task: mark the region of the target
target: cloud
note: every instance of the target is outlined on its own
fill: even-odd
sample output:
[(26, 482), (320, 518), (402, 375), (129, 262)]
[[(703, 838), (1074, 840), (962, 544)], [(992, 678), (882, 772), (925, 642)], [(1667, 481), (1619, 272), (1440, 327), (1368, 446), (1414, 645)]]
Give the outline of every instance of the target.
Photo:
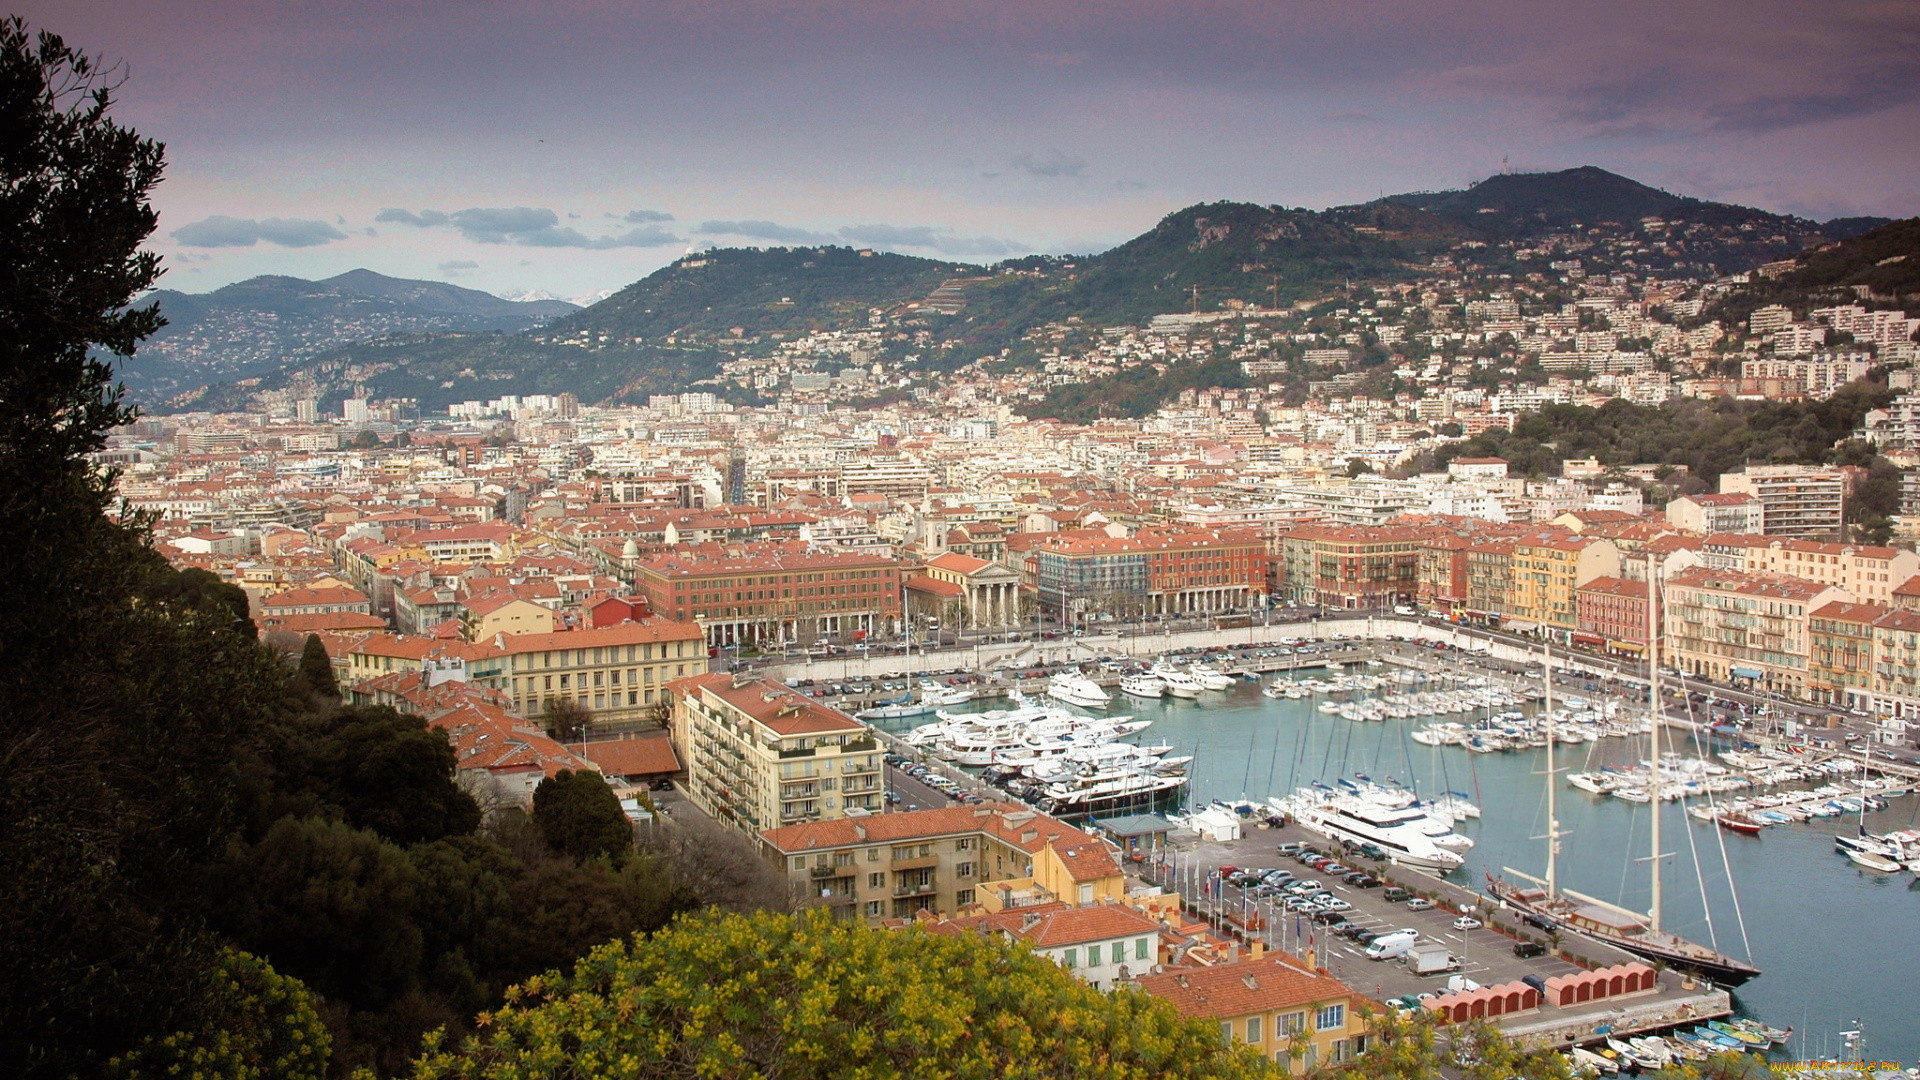
[(930, 249), (947, 255), (999, 257), (1025, 246), (989, 237), (963, 237), (948, 231), (929, 226), (898, 226), (874, 224), (843, 227), (839, 231), (841, 237), (859, 243), (884, 247), (905, 247)]
[(590, 237), (571, 227), (560, 227), (558, 214), (549, 209), (528, 207), (490, 208), (475, 207), (449, 213), (433, 210), (412, 211), (395, 208), (382, 209), (376, 216), (376, 221), (401, 223), (426, 228), (450, 225), (466, 239), (476, 243), (600, 250), (627, 247), (654, 247), (682, 242), (682, 238), (655, 226), (634, 229), (622, 234)]
[(838, 238), (830, 234), (817, 233), (764, 220), (709, 220), (701, 223), (695, 231), (700, 233), (736, 236), (754, 239), (786, 243), (811, 244), (827, 244), (835, 242)]
[(467, 270), (477, 269), (480, 264), (471, 260), (454, 260), (439, 264), (437, 268), (444, 273), (452, 273)]
[(262, 241), (280, 246), (297, 248), (315, 246), (346, 238), (346, 234), (326, 222), (308, 219), (243, 219), (220, 215), (215, 215), (173, 231), (170, 236), (179, 244), (195, 247), (250, 247)]
[(417, 214), (407, 210), (398, 208), (386, 208), (378, 212), (374, 217), (375, 222), (408, 224), (418, 227), (432, 227), (445, 224), (449, 216), (442, 212), (427, 210)]
[(674, 216), (668, 213), (652, 210), (639, 209), (630, 211), (623, 218), (626, 222), (639, 224), (665, 222), (674, 220)]
[(1065, 154), (1057, 150), (1050, 150), (1042, 155), (1023, 153), (1015, 157), (1010, 163), (1013, 168), (1039, 178), (1076, 177), (1083, 175), (1087, 165), (1085, 160), (1076, 155)]

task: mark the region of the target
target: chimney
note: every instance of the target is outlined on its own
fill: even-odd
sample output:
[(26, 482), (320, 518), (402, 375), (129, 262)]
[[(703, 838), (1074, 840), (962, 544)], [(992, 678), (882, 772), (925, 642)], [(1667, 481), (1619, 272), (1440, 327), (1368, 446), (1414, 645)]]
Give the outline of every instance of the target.
[(1021, 932), (1024, 933), (1030, 930), (1035, 926), (1042, 922), (1044, 917), (1038, 913), (1028, 913), (1023, 916), (1021, 927)]
[(857, 838), (862, 841), (867, 840), (867, 831), (864, 824), (856, 823), (854, 829)]
[(1264, 956), (1265, 948), (1265, 942), (1256, 939), (1250, 945), (1250, 958), (1256, 960), (1260, 959)]

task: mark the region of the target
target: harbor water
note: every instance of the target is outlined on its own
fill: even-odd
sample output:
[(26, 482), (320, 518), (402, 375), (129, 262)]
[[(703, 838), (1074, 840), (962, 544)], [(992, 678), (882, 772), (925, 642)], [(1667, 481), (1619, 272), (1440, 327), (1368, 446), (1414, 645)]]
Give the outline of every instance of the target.
[[(1765, 973), (1734, 992), (1739, 1010), (1795, 1034), (1782, 1056), (1824, 1058), (1842, 1055), (1841, 1031), (1862, 1025), (1867, 1058), (1920, 1064), (1920, 1023), (1916, 1025), (1909, 986), (1920, 949), (1920, 887), (1912, 873), (1877, 874), (1858, 869), (1834, 850), (1833, 833), (1855, 831), (1858, 818), (1830, 818), (1768, 828), (1759, 838), (1734, 834), (1689, 818), (1678, 801), (1661, 807), (1665, 927), (1758, 965)], [(1406, 736), (1431, 720), (1357, 722), (1317, 711), (1321, 697), (1268, 699), (1249, 681), (1228, 691), (1204, 694), (1200, 700), (1141, 701), (1116, 695), (1110, 711), (1155, 721), (1136, 741), (1172, 744), (1174, 754), (1194, 756), (1188, 803), (1255, 801), (1359, 775), (1414, 788), (1424, 797), (1456, 790), (1480, 806), (1484, 814), (1457, 827), (1476, 842), (1449, 880), (1484, 892), (1485, 875), (1509, 867), (1538, 877), (1545, 869), (1545, 749), (1475, 754), (1458, 747), (1424, 747)], [(1646, 760), (1647, 735), (1555, 748), (1561, 845), (1557, 876), (1564, 887), (1641, 912), (1649, 908), (1650, 806), (1583, 792), (1566, 784), (1564, 773)], [(1906, 796), (1866, 819), (1873, 832), (1915, 827), (1920, 796)], [(1669, 733), (1668, 752), (1694, 754), (1688, 735)]]

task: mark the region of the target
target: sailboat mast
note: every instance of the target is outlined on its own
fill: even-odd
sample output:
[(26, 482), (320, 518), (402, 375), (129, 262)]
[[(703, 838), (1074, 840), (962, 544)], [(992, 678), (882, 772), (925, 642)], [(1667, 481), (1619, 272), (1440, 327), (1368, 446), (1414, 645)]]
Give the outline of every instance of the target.
[(1648, 792), (1650, 797), (1651, 817), (1651, 903), (1649, 915), (1649, 928), (1656, 932), (1660, 930), (1662, 892), (1660, 871), (1661, 841), (1660, 835), (1661, 801), (1660, 783), (1662, 710), (1659, 692), (1659, 650), (1658, 587), (1659, 561), (1654, 554), (1648, 553), (1649, 694), (1651, 718), (1650, 739), (1652, 752)]
[(1546, 785), (1547, 851), (1545, 881), (1549, 896), (1557, 895), (1557, 876), (1558, 826), (1556, 814), (1555, 741), (1552, 695), (1551, 641), (1544, 646), (1543, 659), (1544, 686), (1543, 713), (1545, 718), (1546, 752)]

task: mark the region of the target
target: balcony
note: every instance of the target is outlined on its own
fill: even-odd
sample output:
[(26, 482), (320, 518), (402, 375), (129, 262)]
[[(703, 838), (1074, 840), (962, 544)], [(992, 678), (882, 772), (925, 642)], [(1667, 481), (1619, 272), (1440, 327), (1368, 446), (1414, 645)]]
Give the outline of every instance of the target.
[(934, 892), (937, 888), (937, 882), (930, 878), (924, 881), (900, 883), (893, 888), (893, 896), (897, 898), (924, 895)]
[(912, 858), (893, 858), (890, 863), (890, 869), (899, 872), (922, 869), (929, 869), (937, 867), (939, 863), (939, 857), (936, 853)]
[(835, 877), (850, 876), (854, 873), (854, 868), (850, 866), (814, 866), (809, 869), (809, 876), (814, 879), (830, 879)]

